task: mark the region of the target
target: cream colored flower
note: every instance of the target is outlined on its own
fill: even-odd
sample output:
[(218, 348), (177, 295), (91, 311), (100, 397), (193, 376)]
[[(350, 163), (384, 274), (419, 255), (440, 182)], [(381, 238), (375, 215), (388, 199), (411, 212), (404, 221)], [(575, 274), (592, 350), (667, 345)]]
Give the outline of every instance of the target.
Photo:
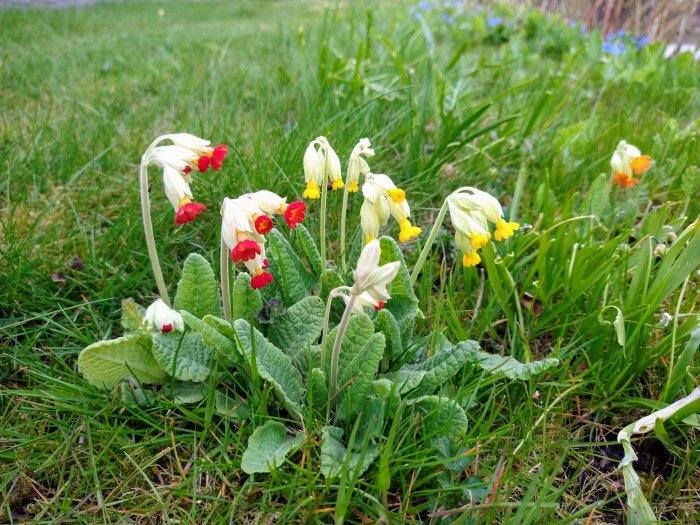
[(359, 188), (358, 184), (360, 176), (365, 176), (371, 172), (366, 160), (362, 156), (372, 157), (375, 153), (371, 146), (369, 139), (363, 137), (353, 149), (349, 158), (346, 182), (348, 188), (347, 192), (357, 192)]
[(390, 178), (383, 174), (377, 174), (367, 173), (362, 189), (365, 200), (361, 209), (361, 222), (365, 244), (378, 236), (379, 228), (387, 223), (388, 218), (391, 214), (399, 224), (400, 229), (399, 242), (405, 242), (420, 235), (421, 229), (412, 225), (410, 221), (410, 208), (405, 198), (405, 192), (396, 186)]
[(184, 332), (184, 321), (180, 313), (167, 306), (162, 299), (156, 299), (147, 309), (144, 316), (144, 324), (150, 330), (156, 330), (165, 333), (174, 331)]
[(316, 199), (320, 197), (321, 187), (324, 183), (326, 176), (331, 183), (334, 190), (343, 188), (344, 184), (342, 180), (341, 171), (341, 166), (339, 158), (325, 137), (320, 136), (310, 143), (305, 152), (303, 160), (303, 165), (306, 184), (307, 184), (303, 194), (304, 198), (312, 199)]

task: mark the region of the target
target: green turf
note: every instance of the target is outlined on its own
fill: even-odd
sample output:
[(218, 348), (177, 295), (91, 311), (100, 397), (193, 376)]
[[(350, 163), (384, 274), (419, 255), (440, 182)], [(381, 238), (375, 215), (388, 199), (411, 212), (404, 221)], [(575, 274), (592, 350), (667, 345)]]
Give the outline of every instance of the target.
[[(452, 10), (453, 25), (434, 10), (414, 18), (407, 3), (246, 2), (110, 3), (83, 10), (0, 10), (0, 495), (0, 522), (73, 523), (117, 522), (328, 523), (343, 508), (348, 523), (616, 523), (624, 518), (625, 499), (614, 436), (626, 424), (689, 391), (699, 370), (696, 358), (671, 397), (666, 381), (697, 322), (700, 237), (694, 230), (672, 245), (669, 230), (679, 235), (699, 215), (700, 70), (687, 55), (665, 60), (661, 43), (617, 57), (600, 53), (601, 37), (541, 14), (500, 12), (506, 24), (488, 29), (484, 12)], [(484, 272), (460, 266), (449, 219), (415, 288), (425, 315), (417, 330), (424, 337), (443, 330), (452, 340), (474, 338), (488, 351), (527, 360), (558, 357), (561, 366), (536, 380), (506, 383), (465, 368), (448, 391), (465, 407), (471, 423), (459, 450), (439, 452), (410, 417), (399, 418), (381, 449), (387, 458), (390, 488), (383, 491), (377, 464), (360, 479), (339, 485), (326, 482), (318, 470), (318, 448), (311, 442), (276, 474), (249, 477), (238, 466), (253, 424), (237, 427), (211, 414), (210, 402), (185, 408), (164, 401), (144, 409), (88, 386), (76, 371), (76, 354), (93, 341), (120, 335), (120, 300), (128, 296), (146, 305), (156, 294), (143, 239), (137, 179), (139, 156), (157, 134), (185, 130), (231, 146), (224, 169), (197, 178), (192, 189), (209, 212), (187, 227), (177, 229), (158, 174), (151, 175), (154, 225), (165, 274), (172, 292), (185, 256), (194, 250), (218, 265), (218, 210), (222, 197), (264, 188), (297, 198), (304, 188), (301, 160), (308, 141), (325, 134), (344, 162), (358, 138), (368, 136), (377, 152), (372, 171), (390, 174), (406, 191), (415, 222), (427, 232), (447, 192), (467, 184), (492, 192), (506, 205), (506, 215), (528, 227), (484, 257)], [(671, 523), (694, 523), (700, 513), (700, 443), (693, 429), (669, 425), (672, 452), (652, 438), (636, 443), (643, 486), (656, 514)], [(656, 160), (638, 187), (623, 191), (610, 183), (609, 157), (623, 137)], [(353, 198), (348, 228), (357, 254), (360, 197)], [(331, 253), (338, 254), (338, 214), (328, 223)], [(625, 347), (615, 337), (615, 306), (624, 317)], [(309, 229), (317, 233), (318, 203), (310, 204)], [(462, 454), (463, 466), (452, 470), (444, 458)], [(415, 241), (405, 248), (409, 266), (419, 253)], [(82, 270), (67, 266), (74, 255), (85, 261)], [(331, 193), (329, 208), (337, 211), (342, 197)], [(663, 257), (653, 255), (658, 242), (670, 246)], [(61, 270), (66, 282), (51, 280)]]

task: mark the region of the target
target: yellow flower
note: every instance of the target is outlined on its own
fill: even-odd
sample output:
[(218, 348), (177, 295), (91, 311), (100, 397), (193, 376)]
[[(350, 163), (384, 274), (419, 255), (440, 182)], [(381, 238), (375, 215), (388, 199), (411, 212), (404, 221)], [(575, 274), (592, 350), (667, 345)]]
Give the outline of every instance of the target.
[(348, 163), (348, 168), (346, 180), (348, 187), (348, 192), (357, 192), (359, 188), (359, 180), (360, 176), (365, 176), (370, 173), (370, 169), (365, 159), (360, 155), (364, 155), (369, 157), (374, 156), (374, 151), (371, 147), (370, 141), (366, 138), (362, 138), (353, 149), (350, 155)]
[(397, 188), (391, 179), (387, 175), (367, 173), (366, 181), (362, 188), (365, 201), (361, 210), (361, 222), (366, 242), (378, 236), (379, 229), (387, 223), (389, 215), (393, 216), (399, 225), (400, 231), (398, 238), (400, 242), (406, 242), (419, 236), (423, 230), (411, 224), (410, 218), (411, 214), (409, 205), (406, 200), (404, 190)]
[(519, 223), (513, 222), (508, 222), (503, 219), (498, 219), (496, 226), (496, 230), (494, 234), (496, 241), (502, 241), (512, 236), (520, 227)]

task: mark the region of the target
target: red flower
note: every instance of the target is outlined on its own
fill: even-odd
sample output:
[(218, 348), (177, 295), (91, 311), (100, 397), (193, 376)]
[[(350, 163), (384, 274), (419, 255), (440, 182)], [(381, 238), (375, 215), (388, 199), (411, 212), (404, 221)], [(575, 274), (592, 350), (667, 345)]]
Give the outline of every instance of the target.
[(192, 167), (190, 165), (186, 165), (184, 169), (183, 170), (184, 174), (188, 174), (192, 171)]
[(373, 308), (377, 311), (379, 311), (384, 307), (385, 303), (384, 301), (378, 301), (376, 306)]
[(613, 182), (617, 185), (622, 188), (629, 188), (639, 183), (640, 181), (638, 178), (631, 177), (627, 174), (623, 172), (616, 172), (613, 178)]
[(194, 202), (190, 202), (181, 206), (178, 210), (176, 214), (176, 224), (180, 225), (185, 224), (193, 220), (202, 213), (203, 210), (207, 210), (205, 206), (199, 203)]
[(273, 222), (272, 222), (271, 218), (266, 215), (259, 215), (255, 220), (255, 226), (256, 230), (259, 234), (263, 235), (267, 233), (274, 228)]
[(212, 151), (200, 156), (197, 160), (197, 166), (200, 172), (203, 173), (207, 171), (210, 165), (214, 171), (218, 171), (222, 166), (224, 160), (227, 155), (228, 150), (226, 145), (220, 145), (215, 147)]
[(267, 258), (264, 258), (263, 260), (262, 267), (263, 269), (267, 269), (269, 267), (269, 263)]
[(284, 216), (285, 220), (290, 228), (295, 229), (297, 225), (301, 223), (305, 217), (305, 212), (307, 208), (306, 204), (301, 201), (297, 201), (288, 205), (284, 212)]
[(231, 258), (233, 262), (248, 261), (253, 259), (262, 252), (260, 245), (256, 242), (249, 239), (238, 242), (231, 252)]
[(166, 324), (162, 325), (161, 330), (162, 333), (167, 333), (172, 331), (173, 330), (173, 326), (171, 322), (170, 324)]
[(256, 289), (262, 288), (273, 282), (273, 276), (269, 273), (261, 269), (257, 269), (253, 274), (251, 280), (251, 288)]

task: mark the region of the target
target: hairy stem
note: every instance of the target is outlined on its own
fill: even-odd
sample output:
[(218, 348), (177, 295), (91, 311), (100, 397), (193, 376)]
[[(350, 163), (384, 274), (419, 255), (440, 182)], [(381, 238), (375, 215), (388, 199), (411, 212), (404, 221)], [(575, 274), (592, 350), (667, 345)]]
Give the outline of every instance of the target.
[(431, 230), (425, 244), (415, 265), (411, 274), (411, 281), (414, 285), (433, 244), (447, 211), (449, 197), (445, 199)]
[(322, 261), (322, 269), (321, 282), (325, 282), (327, 261), (326, 246), (326, 216), (328, 175), (330, 166), (328, 156), (328, 152), (324, 151), (325, 160), (323, 172), (323, 181), (321, 189), (320, 232), (320, 253)]
[(338, 374), (339, 356), (342, 344), (356, 298), (357, 297), (353, 291), (348, 302), (340, 323), (338, 327), (338, 331), (334, 342), (331, 359), (330, 379), (329, 390), (329, 400), (333, 400), (334, 403), (337, 395), (337, 384)]
[(220, 274), (222, 298), (223, 304), (224, 318), (229, 322), (233, 322), (232, 315), (230, 288), (229, 254), (228, 248), (223, 239), (223, 234), (220, 239)]
[(346, 218), (348, 203), (349, 192), (348, 189), (348, 184), (346, 183), (344, 190), (341, 212), (340, 235), (340, 250), (342, 270), (344, 275), (347, 273), (346, 254), (345, 248), (346, 228)]

